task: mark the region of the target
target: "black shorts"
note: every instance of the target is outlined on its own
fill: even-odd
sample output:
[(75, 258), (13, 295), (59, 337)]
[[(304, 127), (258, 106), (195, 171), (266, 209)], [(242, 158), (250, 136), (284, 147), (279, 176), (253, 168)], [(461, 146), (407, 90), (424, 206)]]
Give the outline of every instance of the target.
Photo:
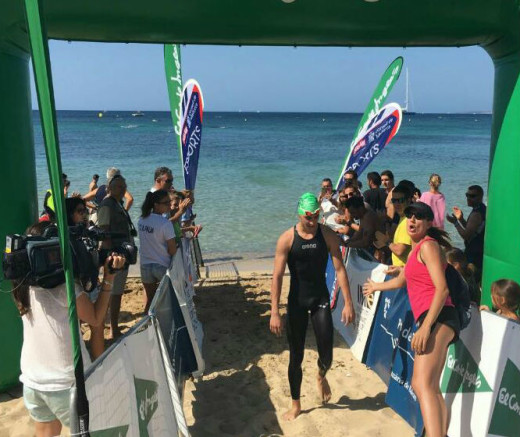
[[(459, 317), (457, 311), (454, 307), (450, 306), (444, 306), (441, 310), (438, 316), (436, 321), (432, 324), (431, 329), (432, 333), (437, 323), (441, 323), (451, 328), (454, 332), (454, 337), (450, 343), (451, 344), (455, 343), (459, 339), (460, 331), (460, 324)], [(416, 322), (419, 328), (428, 313), (428, 309), (420, 315)]]

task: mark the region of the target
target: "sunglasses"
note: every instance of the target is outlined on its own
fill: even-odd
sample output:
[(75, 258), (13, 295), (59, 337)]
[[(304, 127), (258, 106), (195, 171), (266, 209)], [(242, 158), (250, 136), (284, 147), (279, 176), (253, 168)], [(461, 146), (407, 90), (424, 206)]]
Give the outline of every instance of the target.
[(418, 212), (406, 212), (405, 215), (407, 219), (412, 219), (410, 218), (415, 217), (416, 220), (429, 220), (429, 216), (428, 218), (425, 214)]
[(392, 198), (391, 200), (392, 204), (401, 204), (405, 203), (407, 199), (403, 197), (404, 198)]
[(315, 212), (309, 211), (305, 211), (305, 215), (304, 217), (309, 220), (313, 219), (317, 219), (319, 216), (320, 209), (319, 208), (314, 211)]
[(473, 198), (477, 197), (477, 194), (469, 193), (467, 193), (465, 194), (467, 198)]

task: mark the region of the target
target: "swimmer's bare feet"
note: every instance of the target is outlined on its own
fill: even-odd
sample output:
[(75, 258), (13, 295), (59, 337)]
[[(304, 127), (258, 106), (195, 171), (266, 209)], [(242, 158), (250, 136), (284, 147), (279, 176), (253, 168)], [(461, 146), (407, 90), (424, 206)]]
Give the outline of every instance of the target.
[(318, 394), (323, 403), (327, 403), (331, 398), (331, 390), (327, 380), (326, 377), (322, 377), (318, 374), (317, 380)]
[(292, 400), (292, 405), (291, 409), (290, 409), (283, 414), (283, 419), (287, 421), (291, 421), (295, 419), (300, 415), (301, 411), (301, 404), (299, 400), (295, 401), (296, 400)]

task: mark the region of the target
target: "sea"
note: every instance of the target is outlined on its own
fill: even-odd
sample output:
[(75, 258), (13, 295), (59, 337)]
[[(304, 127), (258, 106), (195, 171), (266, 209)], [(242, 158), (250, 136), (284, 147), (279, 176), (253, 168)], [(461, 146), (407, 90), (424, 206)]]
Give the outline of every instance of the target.
[[(198, 239), (206, 262), (273, 257), (278, 235), (297, 222), (297, 200), (304, 191), (319, 192), (321, 180), (326, 177), (337, 180), (361, 114), (327, 113), (207, 112), (204, 118), (194, 209), (197, 223), (204, 226)], [(169, 112), (145, 112), (142, 117), (133, 117), (130, 111), (57, 111), (62, 167), (71, 182), (70, 190), (85, 194), (94, 172), (100, 175), (100, 183), (104, 182), (107, 168), (113, 166), (120, 169), (134, 198), (130, 214), (135, 224), (140, 214), (140, 207), (148, 190), (153, 184), (154, 169), (160, 166), (171, 167), (174, 175), (174, 188), (184, 188), (179, 154)], [(441, 192), (445, 193), (448, 209), (457, 204), (468, 215), (465, 194), (468, 185), (478, 184), (487, 189), (490, 142), (491, 114), (404, 114), (402, 124), (396, 137), (375, 159), (360, 178), (366, 188), (366, 172), (391, 169), (397, 182), (402, 179), (412, 180), (420, 190), (427, 190), (430, 173), (439, 173), (442, 178)], [(38, 191), (40, 210), (49, 181), (39, 115), (35, 110), (33, 117)], [(451, 224), (446, 225), (456, 245), (461, 246), (462, 242)]]

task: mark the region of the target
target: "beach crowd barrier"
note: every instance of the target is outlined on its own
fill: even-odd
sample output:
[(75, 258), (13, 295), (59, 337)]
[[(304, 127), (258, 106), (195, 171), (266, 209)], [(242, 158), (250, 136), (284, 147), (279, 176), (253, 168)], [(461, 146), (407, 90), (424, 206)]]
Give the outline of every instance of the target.
[(182, 407), (182, 392), (185, 380), (191, 375), (198, 377), (204, 372), (204, 361), (202, 357), (202, 344), (203, 336), (202, 325), (198, 321), (193, 300), (194, 293), (192, 269), (190, 256), (186, 257), (184, 250), (178, 250), (158, 288), (147, 315), (86, 370), (86, 387), (90, 410), (90, 436), (95, 437), (122, 436), (127, 437), (189, 435)]
[[(460, 339), (449, 347), (445, 366), (440, 383), (441, 390), (451, 415), (451, 420), (448, 434), (452, 437), (480, 437), (489, 436), (518, 437), (520, 433), (520, 344), (520, 324), (490, 312), (479, 312), (477, 308), (472, 308), (472, 319), (468, 327), (461, 332)], [(374, 294), (373, 300), (366, 299), (362, 293), (362, 286), (368, 277), (380, 283), (385, 266), (367, 258), (359, 251), (351, 249), (344, 259), (349, 279), (349, 283), (358, 321), (352, 328), (345, 328), (340, 321), (343, 300), (340, 292), (329, 285), (335, 284), (331, 274), (327, 277), (331, 296), (331, 302), (335, 302), (333, 317), (335, 327), (353, 350), (354, 356), (373, 370), (388, 386), (385, 402), (412, 426), (418, 436), (422, 433), (423, 423), (417, 398), (411, 386), (414, 356), (411, 346), (411, 340), (416, 329), (407, 294), (406, 288)]]

